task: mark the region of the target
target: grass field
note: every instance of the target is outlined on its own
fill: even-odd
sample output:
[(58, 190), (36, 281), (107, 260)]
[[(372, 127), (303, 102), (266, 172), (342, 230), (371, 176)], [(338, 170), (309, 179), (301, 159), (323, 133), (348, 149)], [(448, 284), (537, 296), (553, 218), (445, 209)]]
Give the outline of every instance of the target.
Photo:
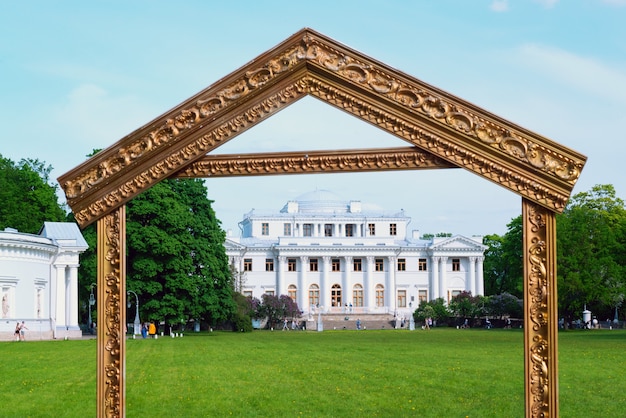
[[(224, 332), (190, 334), (181, 339), (127, 340), (126, 403), (128, 417), (220, 417), (224, 416), (275, 417), (522, 417), (524, 413), (523, 334), (521, 330), (460, 330), (443, 328), (430, 331), (371, 331), (277, 332), (259, 331), (243, 334)], [(79, 417), (96, 416), (96, 340), (0, 343), (0, 417)], [(570, 331), (559, 334), (559, 370), (560, 412), (562, 417), (626, 417), (626, 330), (600, 331)]]

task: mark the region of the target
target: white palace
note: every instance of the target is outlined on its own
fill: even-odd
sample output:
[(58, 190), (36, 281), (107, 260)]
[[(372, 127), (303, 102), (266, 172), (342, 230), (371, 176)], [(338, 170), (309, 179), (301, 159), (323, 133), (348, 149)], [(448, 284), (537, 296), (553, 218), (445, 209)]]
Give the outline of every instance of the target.
[(357, 201), (345, 200), (326, 190), (315, 190), (287, 203), (278, 213), (260, 214), (253, 210), (245, 215), (240, 224), (241, 234), (239, 238), (227, 237), (225, 244), (230, 263), (237, 273), (239, 290), (245, 295), (259, 298), (265, 293), (281, 295), (286, 294), (293, 298), (304, 312), (310, 314), (317, 312), (343, 313), (348, 309), (353, 313), (407, 315), (418, 307), (419, 301), (443, 298), (447, 303), (455, 295), (463, 291), (469, 291), (474, 295), (483, 295), (483, 254), (486, 248), (482, 243), (482, 237), (451, 236), (420, 239), (417, 231), (408, 232), (410, 218), (401, 212), (390, 214)]
[(76, 224), (63, 222), (46, 222), (38, 235), (21, 233), (11, 227), (0, 231), (0, 292), (2, 299), (2, 306), (0, 328), (0, 340), (14, 339), (15, 323), (24, 321), (27, 328), (26, 339), (76, 338), (82, 335), (78, 321), (78, 277), (79, 255), (89, 247)]

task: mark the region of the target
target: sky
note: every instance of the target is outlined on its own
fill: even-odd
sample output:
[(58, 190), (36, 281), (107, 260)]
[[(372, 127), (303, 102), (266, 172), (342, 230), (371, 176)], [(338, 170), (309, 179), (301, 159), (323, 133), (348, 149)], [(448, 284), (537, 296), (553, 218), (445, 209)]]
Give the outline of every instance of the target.
[[(626, 0), (411, 0), (223, 1), (61, 1), (34, 0), (0, 3), (0, 155), (16, 162), (24, 158), (38, 159), (53, 167), (52, 180), (81, 164), (94, 149), (103, 149), (259, 56), (306, 26), (353, 49), (589, 157), (573, 193), (583, 192), (598, 184), (613, 184), (619, 197), (626, 200), (626, 177), (619, 171), (626, 155)], [(330, 190), (346, 200), (359, 200), (392, 213), (402, 209), (412, 220), (409, 228), (424, 233), (445, 232), (466, 235), (505, 234), (510, 221), (521, 213), (521, 197), (466, 170), (442, 170), (207, 179), (208, 196), (223, 228), (238, 234), (237, 224), (249, 210), (266, 213), (279, 211), (287, 201), (316, 189)], [(406, 146), (405, 142), (315, 99), (305, 98), (217, 149), (214, 153), (255, 152)]]

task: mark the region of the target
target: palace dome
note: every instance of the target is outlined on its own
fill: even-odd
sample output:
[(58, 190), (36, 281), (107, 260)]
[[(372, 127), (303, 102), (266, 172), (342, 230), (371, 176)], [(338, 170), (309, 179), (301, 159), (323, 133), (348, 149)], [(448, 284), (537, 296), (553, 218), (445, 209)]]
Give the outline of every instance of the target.
[[(342, 198), (329, 190), (317, 189), (316, 190), (303, 194), (294, 199), (292, 202), (296, 202), (298, 207), (298, 212), (303, 213), (348, 213), (350, 210), (350, 202)], [(281, 211), (282, 212), (288, 212), (289, 201)]]

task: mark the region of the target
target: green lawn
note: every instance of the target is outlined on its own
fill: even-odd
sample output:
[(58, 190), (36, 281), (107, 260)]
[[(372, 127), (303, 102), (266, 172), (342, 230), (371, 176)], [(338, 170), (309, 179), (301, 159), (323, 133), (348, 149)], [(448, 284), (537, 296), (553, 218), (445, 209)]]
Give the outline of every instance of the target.
[[(223, 332), (188, 334), (183, 339), (127, 340), (126, 403), (128, 417), (226, 416), (289, 417), (520, 417), (524, 415), (523, 334), (521, 330), (459, 330), (446, 328), (429, 331), (307, 331), (237, 333)], [(0, 417), (76, 417), (95, 416), (96, 362), (96, 340), (0, 343)], [(626, 330), (600, 331), (572, 331), (559, 334), (560, 413), (564, 417), (622, 417), (626, 406)]]

